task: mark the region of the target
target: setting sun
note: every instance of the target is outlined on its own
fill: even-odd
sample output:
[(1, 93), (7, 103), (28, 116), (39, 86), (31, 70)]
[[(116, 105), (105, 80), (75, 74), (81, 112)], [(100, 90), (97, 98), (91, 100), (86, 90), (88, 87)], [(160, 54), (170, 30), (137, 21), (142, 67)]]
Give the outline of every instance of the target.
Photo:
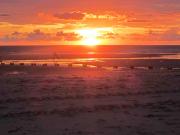
[(94, 29), (84, 29), (82, 30), (77, 30), (77, 33), (81, 35), (83, 38), (80, 42), (80, 44), (81, 44), (89, 46), (93, 46), (101, 44), (102, 41), (99, 39), (98, 40), (98, 36), (102, 35), (96, 30)]

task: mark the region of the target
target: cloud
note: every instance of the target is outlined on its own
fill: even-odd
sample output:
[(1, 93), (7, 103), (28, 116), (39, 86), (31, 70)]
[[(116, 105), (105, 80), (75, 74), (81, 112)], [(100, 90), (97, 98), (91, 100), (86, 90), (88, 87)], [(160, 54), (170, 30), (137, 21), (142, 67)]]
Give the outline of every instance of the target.
[(105, 33), (98, 37), (100, 39), (115, 39), (119, 37), (119, 34), (111, 32), (106, 32), (108, 33)]
[(41, 12), (37, 14), (39, 18), (43, 19), (44, 21), (55, 22), (63, 22), (64, 20), (67, 21), (77, 21), (77, 22), (81, 20), (85, 22), (85, 21), (89, 20), (87, 21), (98, 21), (102, 20), (111, 21), (115, 20), (118, 21), (123, 21), (127, 20), (127, 16), (123, 14), (120, 14), (115, 12), (109, 11), (108, 13), (108, 11), (100, 13), (86, 12), (75, 11), (71, 12), (59, 13), (53, 14), (49, 13)]
[(26, 40), (31, 40), (29, 41), (36, 40), (50, 40), (51, 38), (51, 34), (42, 32), (38, 29), (36, 30), (35, 30), (32, 32), (27, 34), (26, 36)]
[(24, 39), (23, 38), (23, 33), (17, 32), (16, 31), (10, 34), (6, 35), (0, 37), (0, 41), (5, 42), (12, 42), (20, 40)]
[(0, 17), (7, 17), (11, 15), (3, 13), (2, 13), (1, 12)]
[(11, 33), (11, 34), (0, 37), (0, 41), (8, 42), (23, 41), (76, 41), (81, 39), (82, 37), (76, 33), (72, 32), (65, 32), (61, 31), (56, 33), (47, 33), (40, 31), (42, 30), (36, 29), (38, 30), (35, 30), (31, 32), (27, 33), (15, 32)]
[(76, 41), (82, 39), (82, 37), (76, 33), (73, 32), (69, 33), (64, 33), (62, 30), (61, 32), (57, 32), (56, 35), (57, 38), (65, 41)]
[[(100, 13), (106, 11), (111, 11), (118, 12), (126, 14), (127, 13), (138, 13), (142, 14), (147, 13), (151, 13), (156, 14), (158, 18), (159, 17), (161, 13), (170, 13), (179, 12), (180, 10), (180, 1), (178, 0), (153, 0), (149, 1), (141, 0), (124, 0), (126, 1), (118, 0), (91, 0), (91, 2), (84, 0), (32, 0), (0, 0), (0, 12), (4, 11), (8, 11), (8, 13), (12, 14), (11, 18), (8, 20), (9, 22), (24, 23), (32, 23), (37, 20), (35, 14), (46, 11), (49, 13), (47, 14), (52, 14), (57, 13), (55, 16), (56, 18), (68, 20), (79, 20), (83, 19), (85, 15), (83, 12), (92, 11), (90, 12), (96, 13), (96, 12)], [(81, 11), (79, 12), (71, 12), (72, 10)], [(141, 18), (137, 20), (141, 20), (143, 18)]]
[(67, 12), (65, 13), (59, 14), (55, 14), (54, 16), (59, 19), (68, 20), (80, 20), (84, 19), (85, 15), (84, 13), (78, 12)]
[(172, 28), (169, 30), (165, 32), (164, 33), (161, 38), (162, 38), (162, 40), (176, 41), (180, 41), (180, 35), (179, 31), (180, 33), (180, 28), (179, 27), (177, 28)]
[(155, 42), (164, 41), (169, 41), (173, 42), (174, 41), (178, 41), (179, 43), (180, 39), (180, 29), (178, 28), (172, 28), (170, 29), (166, 30), (168, 31), (161, 32), (151, 31), (151, 29), (148, 33), (144, 34), (132, 34), (124, 36), (122, 36), (123, 39), (127, 39), (135, 41), (157, 41)]

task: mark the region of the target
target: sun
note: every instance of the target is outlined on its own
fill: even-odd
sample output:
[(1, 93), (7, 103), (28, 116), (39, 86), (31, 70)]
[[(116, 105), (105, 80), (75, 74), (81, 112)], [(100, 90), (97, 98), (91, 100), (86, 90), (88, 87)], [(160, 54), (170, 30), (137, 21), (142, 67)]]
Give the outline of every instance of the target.
[(100, 40), (96, 39), (98, 38), (93, 37), (89, 37), (85, 39), (82, 41), (82, 44), (89, 46), (95, 46), (100, 44)]
[(81, 35), (83, 37), (81, 41), (80, 40), (80, 44), (88, 46), (95, 46), (101, 44), (101, 40), (97, 38), (101, 35), (97, 30), (93, 29), (83, 29), (81, 30), (77, 30), (77, 33)]

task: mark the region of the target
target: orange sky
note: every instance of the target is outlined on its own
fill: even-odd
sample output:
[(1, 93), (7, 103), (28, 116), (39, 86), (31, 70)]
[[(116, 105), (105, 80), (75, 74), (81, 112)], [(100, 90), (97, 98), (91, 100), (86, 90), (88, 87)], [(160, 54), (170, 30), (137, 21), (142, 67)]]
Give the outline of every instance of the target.
[(149, 0), (151, 1), (143, 0), (128, 0), (124, 1), (120, 0), (64, 0), (27, 0), (29, 1), (21, 0), (0, 0), (0, 45), (46, 45), (77, 44), (98, 45), (103, 44), (124, 45), (145, 44), (150, 45), (154, 44), (163, 45), (172, 45), (180, 44), (180, 0)]

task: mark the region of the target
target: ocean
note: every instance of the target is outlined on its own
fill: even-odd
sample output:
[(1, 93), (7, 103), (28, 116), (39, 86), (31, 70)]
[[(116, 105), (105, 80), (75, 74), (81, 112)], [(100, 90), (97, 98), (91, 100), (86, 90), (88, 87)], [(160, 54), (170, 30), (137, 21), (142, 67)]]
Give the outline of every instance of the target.
[(165, 58), (169, 58), (180, 59), (179, 54), (180, 56), (180, 46), (171, 45), (165, 46), (154, 46), (156, 45), (151, 46), (143, 45), (145, 46), (140, 45), (140, 46), (131, 45), (124, 46), (126, 45), (116, 45), (96, 46), (91, 47), (89, 46), (80, 46), (61, 45), (57, 46), (1, 46), (0, 49), (0, 55), (1, 59), (7, 60), (26, 59), (36, 59), (34, 60), (41, 59), (51, 59), (55, 57), (63, 59), (70, 58), (139, 58), (139, 59), (147, 57), (148, 58), (156, 57), (157, 58), (161, 58), (165, 56), (169, 56)]
[[(61, 45), (57, 46), (0, 46), (0, 60), (6, 63), (12, 62), (27, 63), (52, 63), (50, 64), (57, 63), (68, 63), (79, 64), (84, 63), (96, 65), (98, 64), (105, 65), (120, 65), (123, 63), (127, 63), (124, 65), (130, 65), (135, 63), (130, 62), (130, 60), (138, 61), (138, 66), (151, 65), (156, 61), (156, 65), (163, 65), (168, 63), (168, 66), (174, 65), (179, 67), (180, 63), (180, 46), (170, 45), (163, 46), (157, 45), (150, 46), (146, 45), (142, 46), (142, 45), (115, 45), (93, 46), (85, 46), (65, 45)], [(135, 64), (136, 65), (137, 61)]]

